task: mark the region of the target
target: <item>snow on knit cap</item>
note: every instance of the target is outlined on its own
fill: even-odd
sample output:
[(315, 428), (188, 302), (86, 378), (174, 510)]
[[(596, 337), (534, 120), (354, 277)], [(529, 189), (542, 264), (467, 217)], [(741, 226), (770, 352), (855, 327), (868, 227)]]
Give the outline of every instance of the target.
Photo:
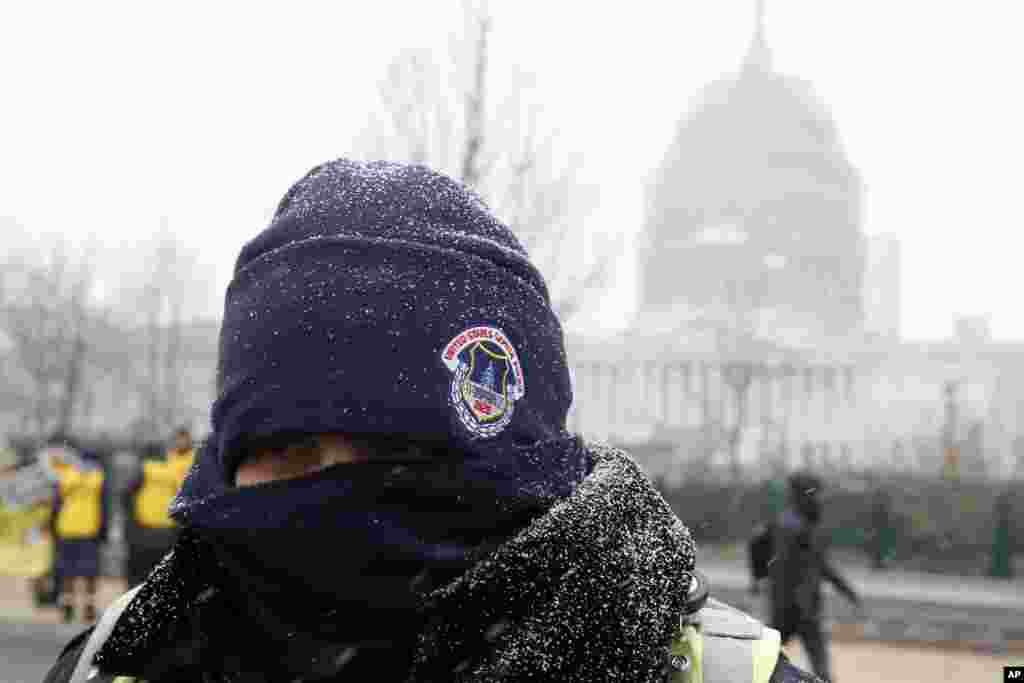
[(380, 162), (362, 163), (341, 159), (315, 167), (284, 195), (269, 226), (242, 248), (227, 294), (219, 347), (218, 396), (212, 411), (213, 441), (200, 457), (216, 457), (223, 482), (232, 480), (245, 440), (285, 433), (342, 432), (364, 434), (408, 434), (443, 437), (462, 450), (485, 457), (491, 448), (521, 447), (565, 437), (565, 417), (572, 398), (561, 325), (551, 308), (547, 286), (514, 234), (493, 215), (477, 195), (450, 178), (423, 166)]

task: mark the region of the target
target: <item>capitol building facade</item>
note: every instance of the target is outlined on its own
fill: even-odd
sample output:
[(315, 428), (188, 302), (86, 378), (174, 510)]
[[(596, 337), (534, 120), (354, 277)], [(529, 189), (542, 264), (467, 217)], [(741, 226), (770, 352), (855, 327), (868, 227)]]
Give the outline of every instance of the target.
[(614, 339), (570, 338), (576, 394), (570, 426), (590, 436), (627, 444), (663, 444), (657, 459), (645, 464), (654, 474), (672, 479), (698, 465), (712, 471), (767, 471), (796, 467), (928, 471), (952, 476), (1001, 478), (1024, 475), (1024, 399), (1024, 344), (992, 343), (984, 319), (961, 319), (946, 342), (910, 343), (900, 339), (900, 243), (890, 235), (866, 236), (863, 230), (863, 182), (844, 150), (835, 121), (808, 81), (775, 71), (763, 26), (763, 3), (758, 2), (758, 25), (739, 70), (704, 87), (679, 125), (647, 195), (646, 217), (640, 248), (640, 299), (631, 329)]

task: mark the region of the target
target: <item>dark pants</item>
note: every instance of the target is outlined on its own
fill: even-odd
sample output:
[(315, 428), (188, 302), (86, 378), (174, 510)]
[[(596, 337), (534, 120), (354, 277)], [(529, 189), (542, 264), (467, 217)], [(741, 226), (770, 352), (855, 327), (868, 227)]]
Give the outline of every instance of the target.
[(827, 681), (832, 681), (827, 640), (822, 628), (821, 618), (806, 618), (794, 609), (788, 613), (784, 612), (775, 614), (772, 626), (780, 632), (782, 644), (786, 644), (794, 636), (798, 636), (803, 645), (815, 674)]
[(56, 554), (54, 570), (55, 575), (63, 579), (79, 577), (96, 578), (100, 572), (100, 542), (98, 538), (66, 539), (58, 538), (56, 544)]
[(159, 563), (174, 544), (177, 534), (177, 529), (150, 528), (134, 526), (127, 531), (128, 552), (125, 569), (125, 577), (130, 587), (143, 582), (155, 566)]

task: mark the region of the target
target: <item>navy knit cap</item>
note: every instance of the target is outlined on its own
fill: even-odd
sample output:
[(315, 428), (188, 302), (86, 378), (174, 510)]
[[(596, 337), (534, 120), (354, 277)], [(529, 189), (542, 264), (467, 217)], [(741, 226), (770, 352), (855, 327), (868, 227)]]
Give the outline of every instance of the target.
[(800, 498), (817, 498), (822, 496), (823, 482), (818, 476), (808, 471), (800, 471), (791, 475), (788, 481), (790, 490), (793, 495)]
[(462, 451), (486, 457), (490, 449), (519, 448), (566, 437), (565, 419), (572, 397), (561, 326), (552, 310), (545, 282), (512, 232), (492, 215), (478, 196), (450, 178), (422, 166), (338, 160), (315, 167), (284, 195), (269, 226), (241, 249), (227, 293), (219, 347), (218, 396), (212, 411), (212, 436), (199, 459), (215, 458), (222, 483), (231, 480), (246, 440), (284, 433), (410, 434), (445, 438)]

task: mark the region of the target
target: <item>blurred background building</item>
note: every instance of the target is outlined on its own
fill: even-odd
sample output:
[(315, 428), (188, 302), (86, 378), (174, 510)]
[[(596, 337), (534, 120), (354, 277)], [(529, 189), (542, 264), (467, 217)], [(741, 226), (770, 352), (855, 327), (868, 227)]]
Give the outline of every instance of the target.
[(900, 339), (902, 310), (901, 299), (901, 244), (895, 236), (888, 234), (867, 237), (866, 259), (864, 271), (863, 303), (864, 311), (864, 331), (866, 335), (893, 341)]
[(766, 474), (805, 465), (825, 469), (891, 469), (998, 478), (1018, 474), (1024, 426), (1021, 409), (1024, 344), (993, 343), (984, 316), (956, 318), (947, 341), (914, 344), (901, 339), (901, 243), (892, 235), (865, 236), (862, 229), (863, 180), (846, 155), (829, 109), (807, 81), (775, 71), (764, 31), (763, 3), (758, 3), (760, 17), (739, 71), (706, 85), (683, 117), (650, 190), (640, 256), (640, 299), (632, 328), (614, 339), (571, 339), (576, 387), (572, 424), (578, 430), (617, 442), (654, 444), (647, 468), (671, 481), (697, 469)]
[(864, 319), (863, 290), (866, 245), (862, 229), (863, 188), (860, 176), (847, 157), (830, 110), (807, 81), (774, 71), (761, 17), (739, 72), (705, 85), (682, 120), (650, 190), (642, 260), (643, 270), (638, 325), (672, 327), (683, 321), (701, 321), (734, 326), (742, 324), (760, 336), (806, 338), (845, 335), (861, 328)]

